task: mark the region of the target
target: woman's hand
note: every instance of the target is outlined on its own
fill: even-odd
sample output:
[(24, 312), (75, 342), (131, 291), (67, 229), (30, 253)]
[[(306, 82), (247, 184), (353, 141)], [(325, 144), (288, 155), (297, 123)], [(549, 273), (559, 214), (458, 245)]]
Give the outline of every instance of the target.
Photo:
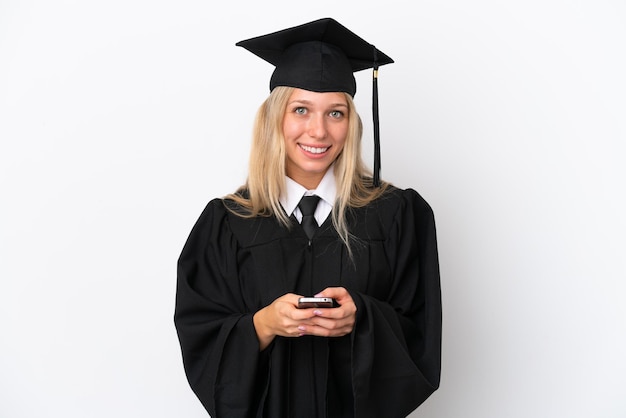
[(298, 329), (301, 335), (312, 335), (328, 337), (338, 337), (343, 336), (352, 332), (356, 319), (356, 306), (348, 291), (342, 287), (329, 287), (314, 296), (321, 297), (330, 297), (335, 299), (341, 307), (334, 308), (314, 308), (300, 309), (300, 311), (306, 311), (309, 318), (298, 325)]
[(298, 309), (297, 305), (300, 295), (290, 293), (282, 296), (276, 299), (269, 305), (255, 313), (253, 320), (261, 350), (265, 349), (273, 340), (276, 336), (295, 337), (302, 335), (302, 331), (298, 328), (302, 322), (308, 320), (313, 314), (302, 309)]
[(253, 320), (261, 350), (266, 349), (276, 336), (291, 337), (296, 337), (304, 335), (312, 335), (330, 337), (337, 337), (345, 335), (351, 332), (354, 326), (356, 315), (356, 306), (347, 290), (341, 287), (331, 287), (324, 290), (315, 296), (334, 297), (341, 306), (336, 308), (315, 308), (297, 309), (298, 298), (302, 296), (291, 293), (286, 294), (274, 300), (271, 304), (260, 310), (254, 315)]

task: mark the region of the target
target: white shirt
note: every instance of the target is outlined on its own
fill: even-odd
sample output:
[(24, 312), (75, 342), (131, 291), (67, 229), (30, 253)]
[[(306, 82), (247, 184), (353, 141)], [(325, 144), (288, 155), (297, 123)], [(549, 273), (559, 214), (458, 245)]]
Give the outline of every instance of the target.
[(322, 224), (330, 214), (336, 197), (336, 186), (334, 172), (334, 166), (331, 165), (324, 176), (316, 189), (309, 190), (304, 187), (290, 178), (286, 176), (286, 190), (285, 195), (281, 195), (279, 200), (286, 213), (290, 216), (293, 214), (300, 223), (302, 219), (301, 212), (297, 206), (303, 196), (308, 195), (316, 195), (321, 198), (316, 208), (314, 216), (318, 225)]

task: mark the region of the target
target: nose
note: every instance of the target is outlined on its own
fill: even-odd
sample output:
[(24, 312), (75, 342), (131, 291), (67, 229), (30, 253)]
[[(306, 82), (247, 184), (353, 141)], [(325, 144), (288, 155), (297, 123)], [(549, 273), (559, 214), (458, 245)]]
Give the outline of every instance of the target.
[(316, 115), (309, 118), (308, 129), (308, 133), (311, 138), (318, 139), (324, 139), (327, 135), (327, 131), (326, 122), (323, 115)]

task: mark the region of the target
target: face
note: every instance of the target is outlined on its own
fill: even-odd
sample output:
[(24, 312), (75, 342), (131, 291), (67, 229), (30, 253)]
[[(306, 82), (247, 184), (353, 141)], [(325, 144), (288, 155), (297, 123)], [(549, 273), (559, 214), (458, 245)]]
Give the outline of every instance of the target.
[(348, 106), (344, 93), (318, 93), (300, 89), (294, 89), (287, 106), (283, 121), (283, 133), (285, 138), (286, 156), (286, 174), (291, 178), (308, 189), (316, 188), (329, 167), (342, 151), (348, 131)]

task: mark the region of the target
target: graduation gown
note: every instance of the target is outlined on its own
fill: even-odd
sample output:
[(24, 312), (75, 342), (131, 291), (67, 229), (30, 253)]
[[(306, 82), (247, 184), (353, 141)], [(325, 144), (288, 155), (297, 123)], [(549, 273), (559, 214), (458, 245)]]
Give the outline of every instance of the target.
[[(441, 300), (435, 226), (432, 208), (415, 190), (390, 187), (386, 193), (365, 207), (349, 210), (349, 229), (355, 238), (352, 242), (353, 259), (349, 255), (328, 218), (311, 241), (294, 219), (290, 228), (282, 227), (275, 217), (244, 218), (232, 213), (238, 209), (231, 200), (217, 199), (210, 201), (194, 226), (179, 258), (176, 303), (174, 318), (182, 351), (184, 367), (191, 387), (212, 418), (262, 417), (275, 418), (315, 418), (330, 417), (387, 418), (406, 417), (438, 388), (440, 373), (441, 331)], [(306, 336), (296, 338), (276, 337), (269, 347), (260, 351), (252, 318), (254, 313), (288, 292), (310, 296), (329, 286), (343, 286), (349, 291), (357, 307), (356, 322), (352, 334), (337, 338)]]

